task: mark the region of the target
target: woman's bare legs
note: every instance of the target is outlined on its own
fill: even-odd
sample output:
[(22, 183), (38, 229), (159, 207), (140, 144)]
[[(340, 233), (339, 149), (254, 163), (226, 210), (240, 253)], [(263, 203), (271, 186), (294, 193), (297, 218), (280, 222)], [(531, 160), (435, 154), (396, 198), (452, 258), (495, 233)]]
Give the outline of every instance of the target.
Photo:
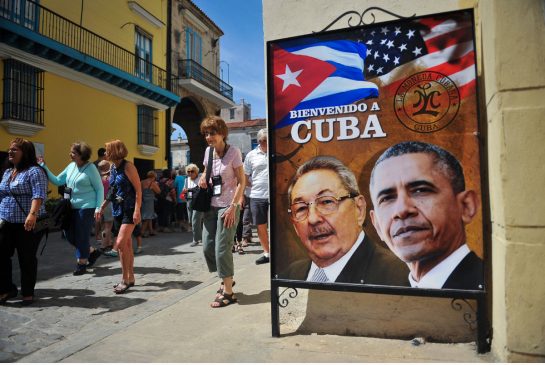
[(132, 233), (134, 229), (135, 225), (133, 224), (122, 224), (117, 237), (117, 242), (116, 244), (118, 252), (122, 270), (122, 281), (127, 284), (131, 283), (131, 284), (135, 282), (134, 273), (134, 254), (132, 248)]

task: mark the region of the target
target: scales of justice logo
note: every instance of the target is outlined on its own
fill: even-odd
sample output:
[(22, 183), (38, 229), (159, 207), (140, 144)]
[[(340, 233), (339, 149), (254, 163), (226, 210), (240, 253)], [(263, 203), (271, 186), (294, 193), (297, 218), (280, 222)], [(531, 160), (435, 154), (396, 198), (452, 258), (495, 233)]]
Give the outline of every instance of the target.
[(438, 131), (446, 127), (453, 121), (457, 114), (460, 106), (460, 94), (458, 89), (454, 82), (448, 77), (438, 72), (430, 71), (425, 71), (414, 74), (403, 81), (398, 88), (394, 100), (394, 109), (397, 117), (402, 124), (409, 129), (421, 133), (430, 133)]

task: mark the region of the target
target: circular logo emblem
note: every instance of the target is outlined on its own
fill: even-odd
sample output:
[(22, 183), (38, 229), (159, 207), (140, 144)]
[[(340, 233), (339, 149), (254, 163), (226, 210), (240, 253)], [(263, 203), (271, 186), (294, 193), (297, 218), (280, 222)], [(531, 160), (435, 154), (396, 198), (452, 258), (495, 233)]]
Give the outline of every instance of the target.
[(404, 80), (398, 88), (394, 100), (394, 110), (399, 121), (407, 128), (420, 133), (430, 133), (435, 132), (444, 128), (451, 123), (457, 114), (460, 106), (460, 96), (459, 91), (454, 82), (448, 77), (440, 73), (432, 71), (423, 71), (415, 74)]

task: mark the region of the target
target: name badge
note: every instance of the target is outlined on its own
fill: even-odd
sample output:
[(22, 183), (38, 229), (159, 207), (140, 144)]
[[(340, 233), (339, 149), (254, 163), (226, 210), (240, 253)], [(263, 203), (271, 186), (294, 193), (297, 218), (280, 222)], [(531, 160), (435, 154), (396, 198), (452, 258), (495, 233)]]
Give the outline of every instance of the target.
[(221, 195), (222, 191), (222, 179), (220, 175), (218, 175), (212, 177), (213, 191), (213, 196), (216, 196)]

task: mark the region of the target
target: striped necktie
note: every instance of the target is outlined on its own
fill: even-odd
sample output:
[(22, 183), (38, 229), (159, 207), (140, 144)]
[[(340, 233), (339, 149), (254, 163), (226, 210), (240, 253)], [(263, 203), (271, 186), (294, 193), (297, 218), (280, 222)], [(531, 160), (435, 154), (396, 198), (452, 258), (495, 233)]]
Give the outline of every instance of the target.
[(318, 282), (328, 282), (328, 279), (325, 272), (322, 268), (318, 268), (314, 273), (312, 277), (311, 281)]

